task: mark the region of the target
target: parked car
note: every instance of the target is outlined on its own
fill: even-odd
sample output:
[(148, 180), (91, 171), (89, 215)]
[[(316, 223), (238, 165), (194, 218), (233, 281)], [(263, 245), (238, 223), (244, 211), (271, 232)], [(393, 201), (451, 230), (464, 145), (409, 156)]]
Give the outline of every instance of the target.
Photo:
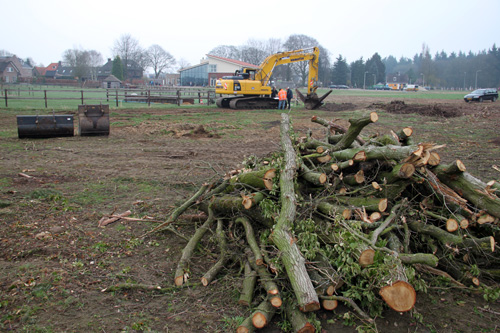
[(475, 90), (469, 94), (465, 95), (464, 98), (465, 102), (475, 101), (482, 102), (485, 100), (490, 100), (494, 103), (498, 98), (498, 91), (494, 88), (488, 88), (486, 89), (479, 89)]

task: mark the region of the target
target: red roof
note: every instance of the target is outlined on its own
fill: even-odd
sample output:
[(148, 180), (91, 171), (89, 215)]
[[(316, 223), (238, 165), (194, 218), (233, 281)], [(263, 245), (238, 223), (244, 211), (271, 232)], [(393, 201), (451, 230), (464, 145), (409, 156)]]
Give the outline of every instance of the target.
[(213, 55), (207, 54), (207, 56), (221, 60), (239, 65), (243, 67), (248, 67), (257, 68), (260, 66), (252, 64), (236, 60), (222, 57), (217, 56)]
[(47, 68), (45, 67), (35, 67), (35, 68), (39, 74), (39, 75), (44, 76), (46, 72)]
[(57, 63), (51, 63), (50, 65), (46, 67), (46, 70), (57, 70), (59, 64)]

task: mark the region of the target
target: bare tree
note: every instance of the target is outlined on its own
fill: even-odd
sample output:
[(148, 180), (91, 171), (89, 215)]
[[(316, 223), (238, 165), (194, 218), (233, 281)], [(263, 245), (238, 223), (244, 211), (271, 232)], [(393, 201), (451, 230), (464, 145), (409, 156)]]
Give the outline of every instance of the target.
[(63, 54), (63, 60), (66, 65), (72, 67), (74, 71), (73, 74), (75, 77), (82, 78), (88, 78), (92, 80), (97, 80), (97, 72), (98, 68), (103, 64), (103, 60), (102, 56), (98, 51), (93, 50), (67, 49)]
[(119, 56), (122, 60), (124, 68), (124, 79), (128, 78), (127, 72), (131, 61), (133, 61), (144, 70), (147, 66), (147, 62), (144, 51), (140, 45), (138, 40), (134, 38), (129, 34), (123, 34), (115, 43), (112, 49), (113, 55), (114, 57)]
[(180, 58), (177, 63), (178, 64), (178, 68), (181, 69), (191, 66), (191, 64), (184, 58)]
[(173, 66), (176, 62), (173, 56), (168, 52), (164, 50), (160, 45), (154, 44), (148, 48), (146, 55), (148, 60), (148, 65), (153, 68), (155, 75), (156, 80), (161, 73), (165, 72), (165, 71)]
[(89, 53), (89, 64), (90, 68), (91, 80), (97, 81), (97, 76), (98, 70), (103, 64), (104, 63), (102, 55), (98, 52), (94, 50), (90, 50)]
[[(288, 37), (288, 38), (284, 44), (285, 50), (294, 50), (305, 49), (317, 46), (319, 47), (319, 44), (317, 40), (311, 37), (304, 35), (300, 35), (296, 34)], [(301, 85), (305, 86), (309, 71), (308, 70), (308, 62), (298, 62), (288, 65), (292, 72), (287, 74), (287, 80), (291, 80), (289, 76), (292, 73), (299, 76), (301, 80)], [(321, 47), (320, 50), (321, 53)]]
[(241, 52), (236, 46), (224, 45), (219, 45), (210, 51), (208, 54), (221, 57), (228, 58), (228, 59), (241, 60)]

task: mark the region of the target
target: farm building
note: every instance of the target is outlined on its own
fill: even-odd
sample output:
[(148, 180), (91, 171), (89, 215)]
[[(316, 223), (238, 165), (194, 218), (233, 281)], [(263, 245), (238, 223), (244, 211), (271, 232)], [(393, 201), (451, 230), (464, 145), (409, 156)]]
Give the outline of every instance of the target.
[(121, 86), (122, 82), (117, 78), (113, 75), (112, 74), (102, 80), (102, 88), (114, 89), (122, 87)]
[(200, 63), (200, 64), (192, 66), (179, 70), (180, 76), (180, 84), (183, 86), (215, 86), (216, 80), (224, 76), (234, 75), (235, 70), (245, 67), (251, 67), (258, 68), (258, 66), (244, 62), (208, 54)]

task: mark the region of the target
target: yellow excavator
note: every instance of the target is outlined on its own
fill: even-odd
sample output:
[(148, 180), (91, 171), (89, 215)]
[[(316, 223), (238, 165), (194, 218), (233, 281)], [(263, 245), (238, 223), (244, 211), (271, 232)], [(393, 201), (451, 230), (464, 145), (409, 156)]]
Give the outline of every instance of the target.
[(312, 47), (312, 48), (281, 52), (268, 56), (261, 64), (258, 68), (245, 67), (240, 70), (236, 70), (234, 76), (226, 76), (216, 81), (215, 93), (221, 95), (216, 101), (217, 106), (221, 108), (242, 109), (274, 109), (278, 107), (278, 100), (271, 97), (272, 88), (269, 84), (272, 73), (275, 67), (279, 65), (304, 61), (309, 61), (309, 72), (307, 84), (307, 93), (305, 96), (296, 88), (297, 95), (304, 104), (306, 108), (311, 110), (319, 107), (323, 104), (322, 102), (331, 92), (331, 90), (321, 97), (317, 96), (316, 91), (318, 87), (318, 73), (319, 51), (319, 47)]

